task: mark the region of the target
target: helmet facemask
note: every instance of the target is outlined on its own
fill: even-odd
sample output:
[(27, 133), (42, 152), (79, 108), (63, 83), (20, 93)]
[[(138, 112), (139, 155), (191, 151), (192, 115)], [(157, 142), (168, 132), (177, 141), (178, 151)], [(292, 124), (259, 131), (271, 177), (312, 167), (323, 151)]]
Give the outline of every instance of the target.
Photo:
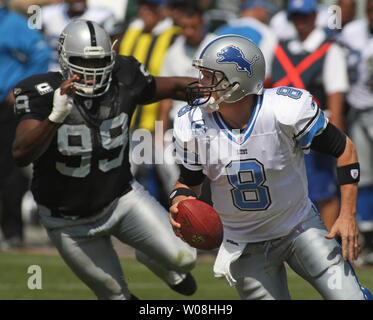
[(62, 47), (59, 57), (60, 63), (63, 73), (64, 79), (67, 80), (71, 78), (74, 74), (77, 74), (81, 80), (80, 82), (75, 82), (74, 85), (77, 94), (84, 97), (95, 97), (103, 95), (109, 88), (112, 77), (111, 75), (114, 65), (115, 52), (113, 51), (108, 55), (103, 55), (100, 51), (100, 47), (89, 47), (84, 50), (88, 53), (84, 56), (74, 56), (73, 52), (67, 54)]
[(70, 79), (75, 74), (79, 76), (80, 80), (73, 83), (76, 90), (76, 94), (81, 96), (90, 98), (100, 96), (108, 91), (112, 77), (111, 75), (115, 62), (115, 57), (116, 53), (113, 49), (114, 44), (111, 43), (110, 37), (105, 30), (96, 23), (88, 20), (81, 20), (77, 19), (69, 23), (61, 33), (58, 44), (58, 49), (59, 61), (63, 77), (66, 80)]
[[(189, 105), (194, 106), (199, 106), (203, 108), (208, 112), (213, 112), (219, 110), (219, 103), (223, 102), (227, 98), (238, 88), (239, 84), (235, 83), (231, 84), (224, 73), (221, 71), (199, 66), (195, 60), (193, 64), (195, 66), (199, 69), (199, 80), (191, 83), (187, 85), (187, 97)], [(202, 78), (206, 76), (202, 72), (206, 73), (207, 72), (211, 74), (210, 79), (210, 84), (201, 85)], [(213, 93), (217, 94), (218, 99), (214, 98)]]

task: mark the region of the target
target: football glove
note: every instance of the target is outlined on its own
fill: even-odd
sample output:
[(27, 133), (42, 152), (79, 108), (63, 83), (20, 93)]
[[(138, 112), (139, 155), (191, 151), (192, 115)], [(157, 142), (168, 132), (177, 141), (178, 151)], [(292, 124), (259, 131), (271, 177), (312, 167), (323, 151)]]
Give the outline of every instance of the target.
[(73, 98), (67, 95), (68, 94), (61, 95), (60, 88), (59, 88), (55, 90), (54, 94), (53, 103), (53, 107), (52, 111), (48, 117), (50, 121), (54, 122), (55, 123), (62, 123), (65, 119), (70, 113), (72, 109), (73, 103)]

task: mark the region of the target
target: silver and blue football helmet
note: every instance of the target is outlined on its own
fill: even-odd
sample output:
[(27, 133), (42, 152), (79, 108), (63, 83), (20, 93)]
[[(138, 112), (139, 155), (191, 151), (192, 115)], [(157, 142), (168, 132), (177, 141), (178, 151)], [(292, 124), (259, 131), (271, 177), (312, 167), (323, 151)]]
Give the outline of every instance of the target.
[[(215, 112), (218, 108), (218, 103), (223, 102), (232, 103), (240, 100), (250, 94), (261, 94), (263, 89), (263, 85), (265, 74), (265, 61), (261, 51), (254, 42), (244, 37), (236, 35), (223, 35), (213, 40), (203, 48), (198, 58), (193, 60), (193, 66), (199, 69), (200, 73), (200, 77), (199, 81), (192, 82), (187, 87), (188, 103), (193, 106), (204, 105), (215, 105)], [(208, 71), (212, 73), (212, 81), (210, 85), (201, 85), (202, 71)], [(216, 92), (219, 98), (217, 101), (212, 97), (212, 92)]]
[(84, 20), (74, 20), (65, 27), (60, 36), (58, 46), (59, 61), (65, 81), (76, 74), (84, 81), (74, 83), (77, 94), (86, 97), (96, 97), (105, 93), (109, 88), (112, 77), (112, 72), (115, 61), (115, 52), (112, 48), (110, 37), (105, 30), (96, 23), (92, 21)]

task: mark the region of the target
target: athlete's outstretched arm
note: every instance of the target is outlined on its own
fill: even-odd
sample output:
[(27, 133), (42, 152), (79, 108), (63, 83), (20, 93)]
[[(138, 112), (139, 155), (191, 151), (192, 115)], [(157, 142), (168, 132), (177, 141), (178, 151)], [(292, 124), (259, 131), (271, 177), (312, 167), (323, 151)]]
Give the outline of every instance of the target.
[(152, 100), (152, 102), (161, 100), (166, 98), (185, 101), (187, 100), (186, 93), (186, 88), (187, 84), (197, 80), (196, 78), (186, 77), (155, 77), (156, 85), (156, 90), (155, 95)]

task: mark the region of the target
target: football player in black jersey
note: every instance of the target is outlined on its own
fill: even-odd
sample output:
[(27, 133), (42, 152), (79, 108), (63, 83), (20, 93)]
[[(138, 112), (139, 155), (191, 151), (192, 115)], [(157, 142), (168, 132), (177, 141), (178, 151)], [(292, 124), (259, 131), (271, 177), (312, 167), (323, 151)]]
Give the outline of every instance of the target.
[(134, 297), (128, 290), (117, 255), (110, 240), (111, 235), (135, 248), (137, 258), (180, 294), (191, 295), (196, 291), (196, 284), (190, 273), (196, 262), (196, 251), (175, 236), (169, 223), (167, 211), (136, 182), (131, 175), (129, 157), (129, 123), (137, 104), (147, 104), (165, 98), (186, 100), (184, 88), (191, 78), (154, 78), (134, 57), (116, 56), (106, 32), (94, 22), (77, 19), (66, 26), (59, 40), (59, 60), (62, 71), (32, 76), (22, 81), (15, 88), (15, 110), (19, 121), (13, 146), (13, 157), (21, 167), (33, 163), (33, 176), (31, 189), (39, 209), (40, 221), (45, 227), (50, 238), (68, 265), (99, 299), (130, 299)]

